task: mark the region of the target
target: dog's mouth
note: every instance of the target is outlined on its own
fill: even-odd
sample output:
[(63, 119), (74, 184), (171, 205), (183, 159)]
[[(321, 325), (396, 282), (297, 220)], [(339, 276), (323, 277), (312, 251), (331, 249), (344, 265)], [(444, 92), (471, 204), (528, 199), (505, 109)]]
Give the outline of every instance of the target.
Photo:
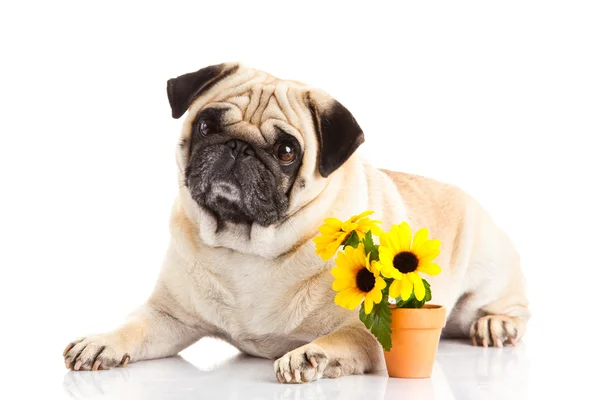
[(242, 196), (241, 191), (239, 185), (234, 184), (229, 181), (218, 181), (211, 184), (209, 190), (208, 201), (212, 202), (225, 201), (230, 202), (234, 204), (240, 201)]
[(205, 195), (199, 196), (199, 198), (194, 198), (199, 205), (204, 207), (220, 220), (241, 224), (247, 224), (252, 222), (252, 216), (247, 214), (243, 201), (242, 190), (239, 184), (234, 183), (229, 180), (216, 180), (210, 184), (208, 189)]

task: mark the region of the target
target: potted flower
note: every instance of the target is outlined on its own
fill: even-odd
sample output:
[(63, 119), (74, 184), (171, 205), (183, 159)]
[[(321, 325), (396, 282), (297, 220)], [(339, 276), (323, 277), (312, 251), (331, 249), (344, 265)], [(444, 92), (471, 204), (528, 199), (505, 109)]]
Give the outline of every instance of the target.
[[(336, 218), (327, 218), (319, 230), (321, 234), (313, 239), (316, 245), (316, 253), (325, 261), (335, 256), (336, 265), (331, 272), (334, 278), (332, 289), (337, 292), (334, 300), (337, 305), (352, 310), (360, 306), (360, 319), (382, 345), (389, 377), (426, 378), (431, 376), (442, 328), (446, 325), (446, 309), (439, 305), (425, 304), (432, 299), (430, 285), (420, 274), (438, 275), (442, 269), (434, 261), (439, 254), (440, 240), (430, 239), (427, 228), (419, 229), (413, 236), (410, 226), (405, 222), (394, 225), (386, 233), (378, 225), (382, 222), (367, 218), (374, 212), (366, 211), (343, 222)], [(378, 244), (374, 240), (374, 236), (379, 237)]]

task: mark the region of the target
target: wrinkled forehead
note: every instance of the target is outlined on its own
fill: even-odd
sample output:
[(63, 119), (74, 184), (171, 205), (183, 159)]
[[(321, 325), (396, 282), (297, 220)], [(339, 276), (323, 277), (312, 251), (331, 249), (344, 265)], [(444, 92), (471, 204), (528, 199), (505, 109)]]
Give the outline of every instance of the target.
[(312, 127), (307, 123), (312, 120), (306, 102), (306, 94), (310, 87), (298, 82), (279, 79), (261, 71), (246, 69), (223, 80), (193, 102), (189, 109), (187, 123), (191, 126), (201, 111), (211, 108), (220, 109), (221, 123), (228, 127), (228, 131), (236, 133), (236, 136), (244, 137), (250, 141), (263, 140), (267, 145), (276, 140), (278, 132), (282, 131), (295, 137), (304, 148), (303, 134)]

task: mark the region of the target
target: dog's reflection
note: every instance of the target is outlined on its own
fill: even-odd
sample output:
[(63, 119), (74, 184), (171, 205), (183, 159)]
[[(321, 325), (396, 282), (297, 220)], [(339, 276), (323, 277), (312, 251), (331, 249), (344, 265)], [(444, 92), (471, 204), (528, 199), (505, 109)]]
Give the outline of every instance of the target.
[(185, 399), (242, 399), (261, 398), (294, 400), (307, 399), (362, 399), (366, 398), (388, 400), (401, 397), (419, 400), (467, 398), (511, 398), (524, 389), (523, 385), (526, 379), (527, 361), (522, 344), (515, 348), (495, 349), (476, 348), (466, 344), (442, 342), (431, 379), (400, 379), (388, 378), (385, 370), (370, 375), (345, 377), (331, 380), (327, 379), (309, 384), (295, 385), (281, 385), (274, 379), (271, 361), (242, 355), (235, 355), (217, 365), (196, 367), (180, 356), (131, 364), (124, 368), (93, 372), (68, 372), (65, 376), (63, 385), (66, 392), (74, 399), (160, 399), (164, 398)]
[(122, 398), (159, 398), (163, 397), (184, 398), (197, 394), (194, 389), (202, 387), (200, 382), (208, 376), (179, 356), (174, 357), (132, 364), (124, 368), (117, 368), (104, 371), (82, 372), (69, 371), (64, 377), (63, 388), (73, 399), (86, 399), (99, 398), (103, 399)]

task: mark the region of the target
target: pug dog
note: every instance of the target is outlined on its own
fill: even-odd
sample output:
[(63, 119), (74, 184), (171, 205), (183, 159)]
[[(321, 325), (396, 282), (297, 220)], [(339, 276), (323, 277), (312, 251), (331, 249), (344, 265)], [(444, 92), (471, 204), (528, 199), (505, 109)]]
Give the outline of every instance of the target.
[(147, 301), (116, 329), (108, 333), (86, 336), (70, 343), (63, 353), (66, 367), (77, 371), (107, 369), (138, 361), (172, 356), (207, 335), (225, 340), (247, 354), (274, 360), (274, 378), (283, 383), (299, 383), (385, 369), (382, 347), (360, 320), (358, 309), (350, 310), (335, 305), (331, 269), (334, 261), (324, 261), (316, 253), (313, 240), (325, 218), (334, 217), (344, 220), (365, 210), (373, 210), (385, 229), (406, 220), (414, 230), (425, 227), (442, 243), (437, 260), (443, 272), (428, 279), (434, 289), (432, 302), (448, 309), (443, 337), (464, 337), (481, 346), (501, 346), (521, 340), (530, 315), (519, 255), (508, 236), (473, 198), (459, 188), (424, 177), (379, 169), (361, 157), (357, 150), (364, 141), (363, 131), (349, 110), (325, 92), (296, 81), (280, 79), (239, 63), (224, 63), (172, 78), (166, 84), (173, 119), (186, 114), (176, 155), (179, 189), (170, 218), (170, 241), (157, 282)]

